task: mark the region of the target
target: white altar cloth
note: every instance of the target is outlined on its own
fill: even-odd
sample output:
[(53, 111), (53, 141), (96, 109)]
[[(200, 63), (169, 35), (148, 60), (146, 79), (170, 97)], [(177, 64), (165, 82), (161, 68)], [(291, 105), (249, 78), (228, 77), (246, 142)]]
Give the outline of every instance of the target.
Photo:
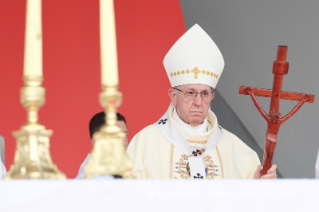
[(266, 211), (270, 212), (275, 211), (319, 211), (319, 180), (244, 180), (196, 181), (132, 180), (28, 180), (14, 180), (10, 181), (0, 180), (0, 210), (5, 212), (10, 211), (33, 211), (74, 211), (78, 212), (83, 211), (147, 211), (151, 212), (156, 211), (195, 211)]

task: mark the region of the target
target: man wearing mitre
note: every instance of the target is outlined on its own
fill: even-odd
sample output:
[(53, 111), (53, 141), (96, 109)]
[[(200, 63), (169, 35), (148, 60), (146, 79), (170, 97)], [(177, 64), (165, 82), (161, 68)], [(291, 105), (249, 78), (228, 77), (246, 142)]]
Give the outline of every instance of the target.
[(234, 135), (218, 125), (217, 117), (210, 109), (210, 104), (214, 96), (213, 88), (215, 89), (224, 67), (224, 61), (221, 53), (215, 43), (201, 27), (196, 24), (183, 35), (173, 46), (166, 55), (163, 62), (172, 87), (167, 91), (172, 102), (165, 114), (155, 123), (145, 128), (135, 135), (128, 147), (127, 152), (133, 164), (132, 171), (134, 176), (139, 179), (220, 179), (239, 178), (243, 179), (254, 178), (276, 178), (276, 168), (275, 164), (265, 175), (261, 176), (262, 167), (256, 153)]

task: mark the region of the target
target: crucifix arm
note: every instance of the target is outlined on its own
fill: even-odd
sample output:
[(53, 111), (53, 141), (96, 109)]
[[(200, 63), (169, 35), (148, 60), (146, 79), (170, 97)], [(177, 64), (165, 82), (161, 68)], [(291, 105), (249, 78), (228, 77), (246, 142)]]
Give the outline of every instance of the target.
[(253, 92), (251, 88), (252, 87), (247, 87), (245, 90), (251, 97), (257, 109), (265, 120), (267, 121), (269, 120), (269, 116), (268, 115), (262, 108), (259, 102)]
[(289, 113), (280, 119), (281, 124), (282, 123), (286, 121), (300, 109), (305, 102), (311, 99), (310, 95), (309, 94), (305, 94), (303, 98)]

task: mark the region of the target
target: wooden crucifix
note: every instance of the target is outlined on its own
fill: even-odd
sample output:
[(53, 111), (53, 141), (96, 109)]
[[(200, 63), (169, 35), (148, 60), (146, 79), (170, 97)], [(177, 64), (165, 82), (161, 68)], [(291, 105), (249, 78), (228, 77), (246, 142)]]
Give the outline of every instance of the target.
[[(256, 107), (262, 116), (268, 123), (266, 135), (266, 140), (263, 158), (263, 166), (262, 175), (266, 174), (269, 169), (272, 165), (272, 161), (277, 141), (277, 134), (279, 130), (281, 124), (287, 120), (298, 111), (305, 102), (313, 103), (316, 96), (309, 94), (298, 93), (290, 92), (285, 92), (281, 90), (282, 88), (283, 76), (288, 73), (289, 64), (286, 60), (287, 50), (287, 46), (278, 46), (277, 56), (276, 60), (273, 65), (273, 72), (274, 76), (273, 81), (273, 89), (254, 88), (242, 86), (240, 85), (239, 94), (250, 95)], [(286, 115), (282, 117), (279, 111), (280, 99), (299, 101), (299, 103)], [(256, 97), (256, 96), (267, 97), (271, 97), (270, 107), (269, 111), (269, 115), (263, 110), (261, 106)]]

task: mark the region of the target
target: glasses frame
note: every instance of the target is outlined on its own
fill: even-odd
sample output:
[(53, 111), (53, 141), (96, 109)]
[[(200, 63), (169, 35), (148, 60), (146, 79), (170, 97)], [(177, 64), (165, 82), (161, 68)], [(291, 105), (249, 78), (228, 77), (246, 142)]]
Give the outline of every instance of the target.
[[(212, 88), (211, 92), (212, 94), (212, 98), (209, 100), (204, 100), (202, 96), (203, 92), (195, 92), (194, 90), (194, 93), (196, 93), (194, 98), (189, 100), (194, 101), (199, 93), (202, 100), (203, 101), (207, 101), (207, 102), (212, 100), (214, 97), (214, 92)], [(172, 89), (182, 92), (184, 94), (184, 98), (187, 99), (186, 96), (186, 91), (183, 91), (175, 87), (172, 87)]]

